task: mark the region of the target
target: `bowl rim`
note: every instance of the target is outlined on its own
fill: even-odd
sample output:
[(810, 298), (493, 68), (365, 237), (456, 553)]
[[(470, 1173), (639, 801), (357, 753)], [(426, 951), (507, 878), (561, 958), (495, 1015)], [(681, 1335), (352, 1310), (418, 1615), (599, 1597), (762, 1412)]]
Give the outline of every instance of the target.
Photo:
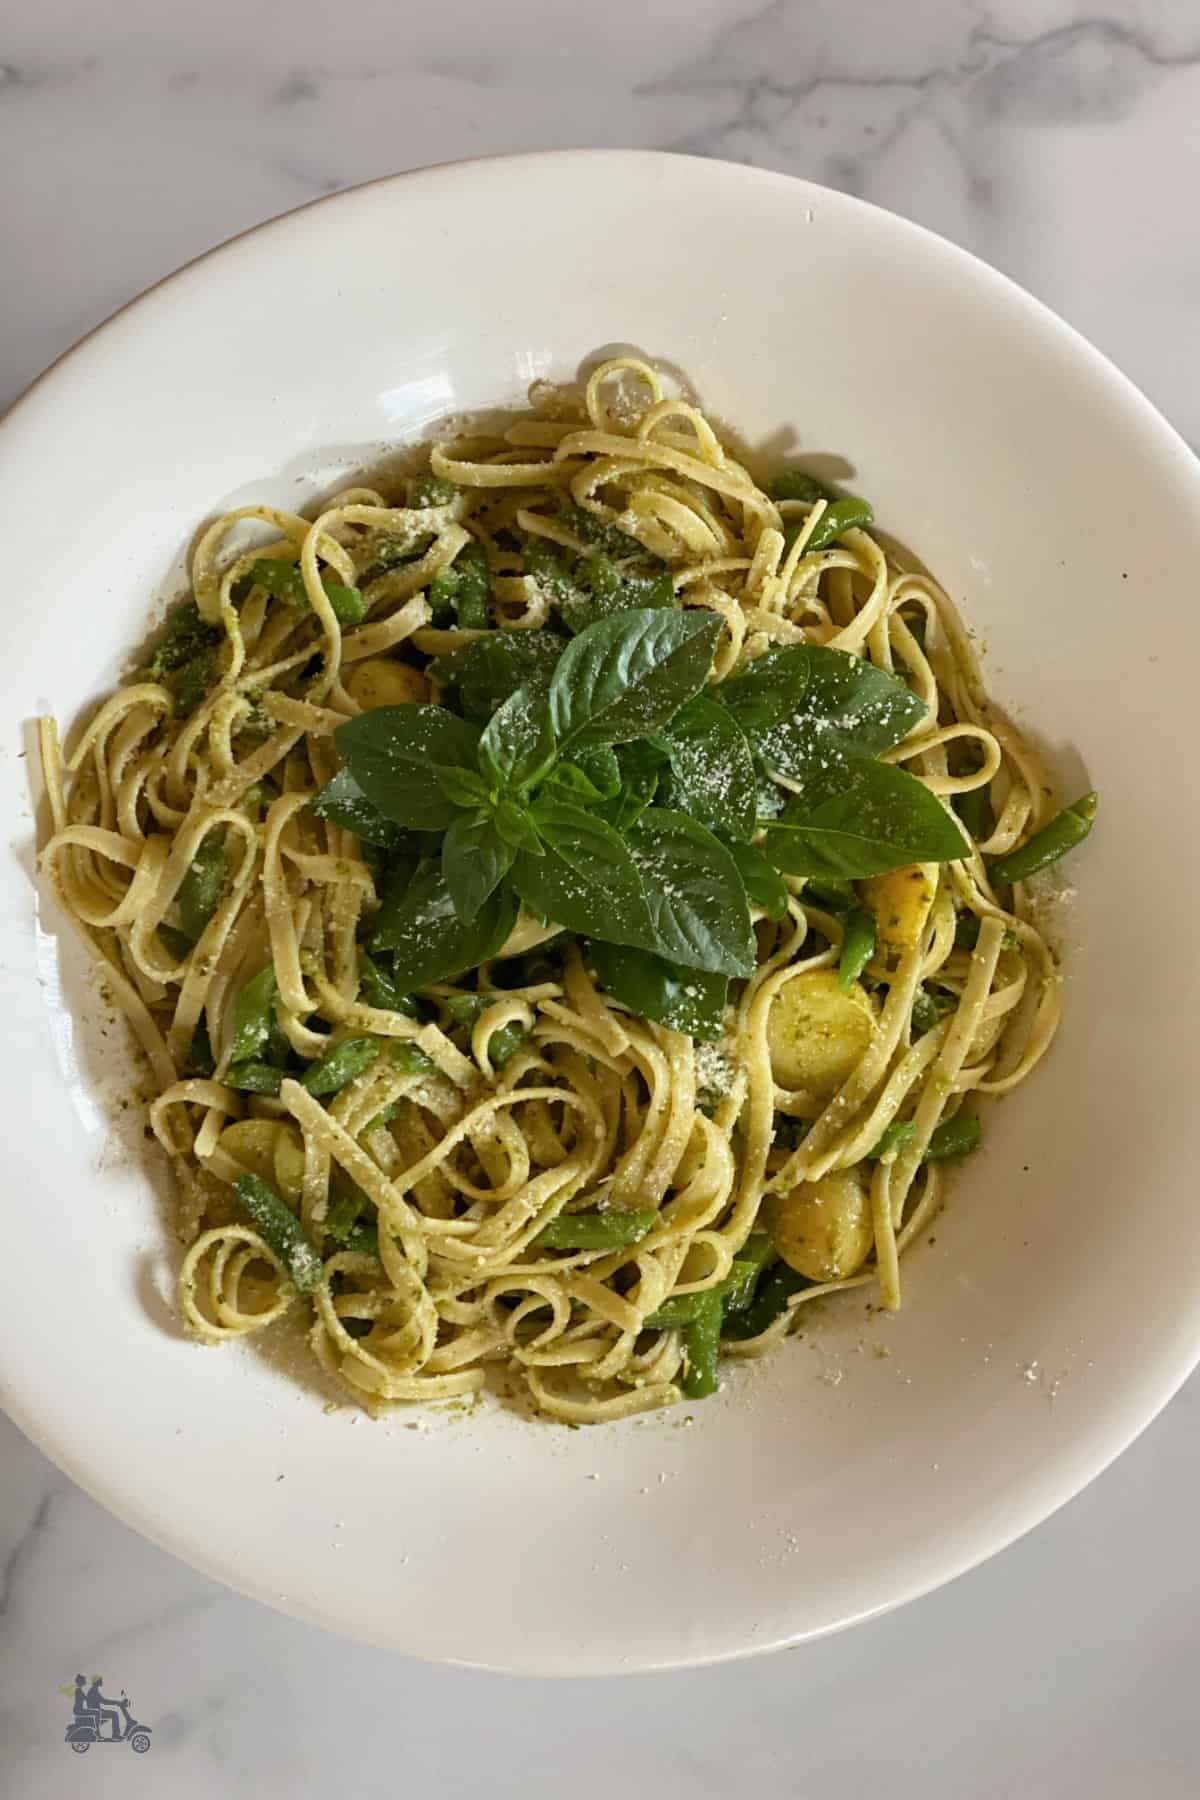
[[(281, 237), (312, 211), (430, 177), (498, 165), (515, 169), (565, 163), (611, 163), (627, 172), (671, 162), (790, 190), (800, 203), (806, 195), (864, 215), (869, 228), (877, 220), (940, 254), (1021, 308), (1113, 392), (1177, 463), (1181, 480), (1193, 483), (1200, 508), (1200, 459), (1179, 431), (1115, 363), (1048, 305), (975, 253), (899, 213), (800, 176), (728, 160), (660, 150), (611, 147), (497, 153), (454, 159), (389, 173), (311, 199), (236, 232), (169, 272), (114, 310), (51, 361), (0, 415), (0, 451), (23, 425), (35, 422), (39, 403), (54, 385), (98, 352), (117, 325), (175, 285), (190, 282), (211, 262), (255, 238)], [(1141, 1399), (1129, 1398), (1093, 1429), (1070, 1470), (1060, 1472), (1056, 1495), (1014, 1499), (1002, 1523), (991, 1521), (936, 1568), (899, 1572), (884, 1599), (824, 1624), (709, 1649), (630, 1658), (621, 1665), (582, 1659), (569, 1669), (534, 1661), (437, 1656), (451, 1666), (500, 1672), (577, 1677), (715, 1665), (815, 1640), (885, 1614), (938, 1589), (1008, 1547), (1073, 1499), (1126, 1450), (1157, 1417), (1200, 1362), (1200, 1331), (1192, 1343), (1157, 1350)], [(20, 1395), (0, 1368), (0, 1405), (26, 1437), (85, 1492), (150, 1542), (218, 1582), (285, 1614), (344, 1637), (394, 1650), (396, 1643), (357, 1629), (319, 1605), (280, 1595), (212, 1548), (178, 1539), (142, 1506), (135, 1490), (77, 1454), (67, 1438), (39, 1420), (35, 1406)]]

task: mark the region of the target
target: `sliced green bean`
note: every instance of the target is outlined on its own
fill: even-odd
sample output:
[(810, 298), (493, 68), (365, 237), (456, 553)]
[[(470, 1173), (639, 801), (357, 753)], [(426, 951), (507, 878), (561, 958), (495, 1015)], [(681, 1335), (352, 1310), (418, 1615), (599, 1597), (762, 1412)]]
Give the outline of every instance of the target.
[(977, 1115), (959, 1112), (955, 1117), (940, 1124), (933, 1132), (923, 1158), (927, 1162), (935, 1162), (965, 1156), (978, 1148), (982, 1137), (982, 1128)]
[(447, 505), (453, 501), (461, 491), (456, 484), (429, 471), (415, 478), (412, 483), (409, 498), (409, 507), (416, 509)]
[(949, 995), (934, 994), (924, 987), (919, 987), (914, 996), (911, 1017), (913, 1027), (918, 1035), (923, 1035), (937, 1025), (945, 1014), (953, 1009), (955, 1003)]
[(839, 959), (839, 988), (844, 992), (848, 991), (874, 954), (876, 943), (875, 923), (871, 915), (859, 907), (853, 907), (845, 917), (842, 946)]
[(733, 1315), (724, 1325), (724, 1336), (740, 1341), (758, 1337), (784, 1312), (792, 1295), (811, 1284), (809, 1280), (785, 1263), (779, 1262), (769, 1269), (760, 1281), (753, 1301), (749, 1307)]
[(580, 538), (614, 557), (628, 557), (632, 555), (648, 560), (649, 554), (638, 540), (611, 522), (601, 518), (586, 508), (571, 503), (563, 506), (560, 517), (563, 524)]
[(229, 1065), (224, 1077), (224, 1083), (235, 1090), (278, 1097), (284, 1072), (279, 1066), (256, 1060), (247, 1060)]
[(698, 1297), (702, 1303), (695, 1318), (683, 1329), (683, 1344), (685, 1363), (682, 1384), (684, 1393), (691, 1398), (707, 1397), (718, 1388), (718, 1367), (723, 1311), (722, 1296), (713, 1289)]
[(319, 1285), (322, 1277), (322, 1261), (292, 1211), (267, 1183), (249, 1172), (237, 1176), (232, 1184), (252, 1224), (279, 1258), (293, 1283), (301, 1292), (310, 1292)]
[(960, 820), (974, 842), (978, 843), (988, 835), (991, 823), (990, 784), (984, 785), (957, 795), (953, 804)]
[(371, 1204), (367, 1195), (354, 1183), (348, 1183), (348, 1190), (338, 1195), (329, 1208), (323, 1223), (324, 1231), (340, 1248), (367, 1254), (378, 1254), (378, 1230), (376, 1224), (362, 1216)]
[(204, 839), (183, 877), (177, 895), (181, 928), (186, 937), (193, 943), (199, 939), (218, 906), (225, 879), (226, 857), (223, 832), (211, 830)]
[(560, 1215), (548, 1223), (531, 1242), (535, 1249), (581, 1250), (615, 1249), (636, 1242), (646, 1235), (659, 1217), (654, 1209), (614, 1209), (602, 1212), (592, 1211)]
[[(297, 605), (308, 606), (308, 594), (299, 564), (276, 557), (261, 558), (253, 564), (250, 573), (255, 583), (276, 597)], [(321, 571), (321, 580), (333, 611), (343, 627), (358, 625), (366, 616), (367, 608), (359, 589), (340, 583), (329, 570)]]
[(222, 636), (219, 628), (204, 621), (194, 599), (188, 599), (173, 608), (168, 619), (166, 635), (157, 647), (149, 666), (148, 673), (152, 679), (160, 679), (165, 674), (174, 672), (190, 661), (200, 651), (216, 645)]
[(767, 491), (772, 499), (778, 501), (794, 500), (811, 503), (821, 499), (831, 502), (837, 498), (835, 491), (810, 474), (799, 468), (790, 468), (780, 472), (769, 484)]
[(381, 1041), (370, 1036), (345, 1039), (322, 1054), (318, 1060), (309, 1066), (301, 1078), (301, 1083), (313, 1097), (322, 1097), (338, 1092), (359, 1076), (377, 1060)]
[(386, 1053), (387, 1059), (391, 1064), (405, 1073), (437, 1074), (437, 1065), (429, 1055), (418, 1045), (410, 1040), (394, 1038), (388, 1040)]
[(430, 585), (430, 599), (435, 611), (448, 605), (452, 607), (460, 629), (486, 630), (490, 623), (490, 580), (485, 553), (478, 543), (473, 540), (464, 546), (453, 564), (438, 571)]
[(885, 1129), (874, 1146), (867, 1154), (868, 1160), (881, 1160), (897, 1155), (907, 1148), (915, 1136), (916, 1128), (912, 1121), (904, 1120), (893, 1120)]
[(360, 955), (360, 992), (368, 1005), (380, 1010), (399, 1012), (414, 1019), (420, 1016), (417, 1007), (411, 995), (404, 992), (389, 971), (369, 955), (363, 951)]
[(175, 712), (178, 717), (187, 717), (197, 708), (217, 681), (218, 669), (215, 651), (205, 648), (181, 667), (174, 685)]
[(774, 1252), (772, 1241), (768, 1233), (752, 1233), (733, 1263), (729, 1276), (712, 1288), (669, 1298), (643, 1321), (647, 1329), (683, 1328), (703, 1316), (704, 1305), (714, 1293), (719, 1296), (726, 1312), (742, 1311), (750, 1303), (759, 1276)]
[(1049, 823), (1020, 846), (1005, 854), (989, 860), (989, 875), (994, 886), (1003, 887), (1025, 880), (1054, 863), (1084, 841), (1091, 831), (1098, 804), (1098, 796), (1093, 790), (1058, 813)]
[(236, 1064), (254, 1059), (268, 1042), (275, 1019), (275, 1004), (278, 988), (273, 965), (268, 964), (244, 985), (239, 993), (235, 1010), (234, 1033), (230, 1062)]
[[(821, 516), (805, 546), (805, 555), (827, 548), (849, 529), (869, 525), (873, 520), (873, 510), (869, 502), (856, 497), (847, 497), (832, 502)], [(804, 528), (806, 521), (790, 524), (785, 531), (785, 549), (790, 550), (792, 544)]]
[[(489, 1056), (494, 1067), (499, 1069), (517, 1050), (530, 1043), (529, 1033), (514, 1021), (501, 1027), (491, 1034), (488, 1045)], [(487, 1008), (495, 1003), (496, 996), (486, 996), (470, 993), (462, 993), (446, 997), (444, 1004), (452, 1019), (457, 1023), (472, 1026)]]
[(363, 622), (367, 615), (367, 604), (358, 588), (326, 579), (323, 584), (332, 609), (342, 629), (353, 627)]
[(194, 947), (194, 940), (181, 930), (164, 923), (157, 926), (157, 934), (171, 956), (180, 961), (187, 957)]

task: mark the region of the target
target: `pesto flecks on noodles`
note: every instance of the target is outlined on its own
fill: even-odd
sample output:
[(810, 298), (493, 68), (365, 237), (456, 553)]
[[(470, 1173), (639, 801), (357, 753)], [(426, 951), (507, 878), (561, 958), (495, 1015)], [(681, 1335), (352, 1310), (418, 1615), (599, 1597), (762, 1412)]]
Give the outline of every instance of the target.
[(568, 1422), (607, 1420), (714, 1391), (722, 1360), (775, 1347), (815, 1296), (859, 1286), (898, 1306), (901, 1256), (936, 1209), (942, 1165), (979, 1143), (978, 1097), (1005, 1093), (1032, 1071), (1057, 1027), (1060, 979), (1019, 884), (1087, 835), (1094, 795), (1057, 814), (1032, 753), (988, 701), (965, 628), (935, 582), (892, 561), (872, 529), (871, 506), (791, 467), (760, 487), (694, 406), (667, 396), (651, 367), (625, 358), (596, 369), (582, 394), (539, 385), (508, 430), (439, 442), (396, 492), (348, 488), (311, 519), (267, 506), (239, 507), (206, 530), (192, 560), (192, 586), (144, 668), (95, 712), (64, 761), (52, 719), (41, 739), (54, 828), (42, 863), (131, 1023), (154, 1075), (151, 1123), (179, 1178), (180, 1313), (202, 1340), (246, 1336), (303, 1307), (319, 1363), (367, 1407), (472, 1393), (494, 1365), (522, 1378), (542, 1412)]

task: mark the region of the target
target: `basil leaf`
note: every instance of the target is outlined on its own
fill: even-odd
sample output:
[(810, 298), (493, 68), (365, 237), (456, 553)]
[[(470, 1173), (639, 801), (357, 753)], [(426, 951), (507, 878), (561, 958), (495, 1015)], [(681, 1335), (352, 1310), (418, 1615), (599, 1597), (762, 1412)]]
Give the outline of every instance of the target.
[(643, 609), (626, 612), (586, 628), (563, 652), (550, 683), (550, 713), (556, 737), (563, 751), (571, 752), (587, 746), (620, 743), (647, 736), (670, 719), (705, 683), (722, 622), (713, 612)]
[(473, 769), (467, 769), (450, 766), (434, 767), (430, 772), (445, 796), (457, 807), (470, 809), (486, 805), (489, 798), (489, 787), (483, 777)]
[(853, 879), (881, 873), (912, 863), (952, 861), (967, 854), (969, 848), (956, 821), (936, 797), (914, 777), (898, 766), (859, 757), (848, 757), (841, 771), (826, 771), (821, 778), (811, 779), (805, 792), (795, 797), (769, 828), (764, 849), (786, 872), (821, 878)]
[(603, 987), (640, 1016), (654, 1020), (700, 1040), (710, 1041), (720, 1037), (728, 987), (728, 976), (683, 967), (647, 951), (596, 941), (592, 945), (589, 957)]
[(754, 973), (755, 947), (745, 890), (734, 860), (718, 839), (685, 814), (651, 807), (632, 831), (628, 842), (639, 867), (654, 926), (654, 938), (643, 945), (683, 965), (741, 977)]
[(856, 751), (875, 756), (899, 743), (925, 715), (925, 705), (896, 678), (849, 653), (801, 643), (767, 652), (743, 673), (719, 685), (713, 692), (730, 710), (766, 767), (791, 779), (800, 779), (815, 765)]
[(673, 779), (671, 799), (676, 808), (686, 812), (710, 830), (739, 838), (750, 838), (755, 828), (757, 779), (749, 743), (732, 713), (702, 693), (686, 705), (660, 733), (659, 740), (670, 762)]
[(655, 798), (661, 777), (669, 767), (665, 755), (648, 739), (621, 746), (617, 761), (621, 780), (617, 795), (600, 809), (607, 822), (623, 835), (628, 832)]
[(515, 925), (518, 909), (515, 894), (503, 887), (492, 893), (469, 925), (459, 919), (445, 876), (437, 863), (426, 858), (409, 881), (397, 884), (386, 892), (371, 941), (372, 950), (393, 952), (393, 979), (403, 989), (412, 989), (478, 965), (497, 952)]
[(479, 728), (436, 705), (409, 704), (383, 707), (359, 715), (335, 729), (336, 746), (365, 797), (388, 818), (420, 829), (437, 830), (448, 827), (456, 813), (455, 805), (430, 777), (431, 764), (475, 770)]
[(472, 719), (487, 719), (498, 705), (524, 685), (544, 696), (548, 690), (552, 673), (566, 645), (562, 637), (548, 630), (521, 630), (517, 631), (490, 631), (446, 656), (435, 659), (428, 668), (429, 677), (443, 687), (456, 689), (463, 712)]
[(750, 901), (762, 907), (770, 920), (777, 921), (786, 915), (789, 895), (783, 879), (778, 870), (757, 847), (743, 842), (726, 840), (726, 846), (738, 869)]
[(572, 762), (558, 762), (546, 780), (547, 791), (558, 790), (563, 799), (598, 803), (614, 798), (621, 792), (622, 780), (621, 769), (615, 752), (609, 746), (599, 746), (581, 752)]
[(503, 842), (509, 845), (515, 851), (525, 851), (535, 856), (543, 854), (542, 846), (531, 815), (526, 807), (505, 797), (500, 802), (493, 815), (494, 824)]
[(342, 768), (309, 803), (307, 810), (356, 834), (360, 840), (387, 848), (396, 847), (404, 837), (402, 828), (386, 817), (367, 799), (348, 768)]
[(442, 871), (459, 919), (468, 925), (475, 919), (484, 903), (504, 879), (513, 863), (515, 851), (501, 839), (491, 818), (460, 814), (450, 826), (443, 841)]
[(513, 883), (522, 899), (538, 916), (578, 933), (617, 942), (655, 947), (653, 927), (638, 868), (625, 842), (605, 821), (553, 796), (543, 794), (535, 804), (532, 815), (546, 850), (542, 857), (519, 855), (513, 869)]
[(502, 787), (522, 788), (543, 775), (554, 757), (554, 737), (543, 697), (525, 687), (519, 689), (500, 706), (485, 729), (479, 745), (480, 768)]

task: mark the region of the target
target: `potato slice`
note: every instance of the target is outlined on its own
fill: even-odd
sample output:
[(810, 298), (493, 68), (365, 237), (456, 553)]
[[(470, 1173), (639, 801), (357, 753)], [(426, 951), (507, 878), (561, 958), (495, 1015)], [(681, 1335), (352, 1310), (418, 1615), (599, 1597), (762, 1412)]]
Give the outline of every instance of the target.
[(772, 1002), (768, 1016), (767, 1040), (773, 1076), (780, 1088), (803, 1091), (819, 1099), (831, 1098), (847, 1081), (873, 1040), (876, 1013), (872, 999), (858, 982), (842, 993), (835, 969), (821, 969), (802, 972), (782, 986)]
[(368, 658), (354, 665), (345, 679), (345, 689), (363, 710), (368, 711), (384, 706), (427, 702), (430, 697), (429, 683), (419, 671), (393, 658)]
[(875, 919), (878, 951), (889, 964), (894, 964), (907, 951), (916, 946), (924, 929), (936, 893), (938, 870), (936, 864), (916, 864), (902, 867), (882, 875), (862, 879), (857, 884), (860, 898)]
[(765, 1220), (780, 1257), (794, 1270), (817, 1282), (841, 1279), (857, 1273), (873, 1248), (874, 1240), (869, 1192), (856, 1169), (835, 1171), (814, 1182), (803, 1182), (786, 1194), (770, 1196), (765, 1209)]

